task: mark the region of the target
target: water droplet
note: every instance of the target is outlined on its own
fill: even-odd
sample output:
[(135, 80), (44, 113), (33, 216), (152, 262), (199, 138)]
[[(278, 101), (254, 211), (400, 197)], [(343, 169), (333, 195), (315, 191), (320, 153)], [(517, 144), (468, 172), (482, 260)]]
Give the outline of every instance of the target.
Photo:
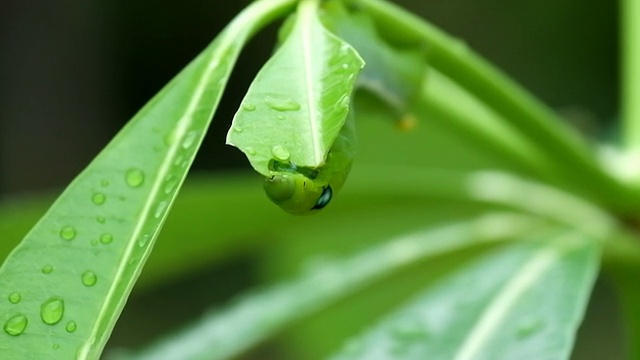
[(539, 319), (531, 317), (523, 320), (519, 325), (516, 331), (516, 337), (520, 339), (526, 338), (536, 333), (543, 328), (543, 322)]
[(197, 138), (198, 132), (196, 131), (189, 131), (185, 136), (182, 143), (182, 148), (186, 149), (190, 148), (195, 142)]
[(246, 153), (249, 155), (256, 155), (257, 153), (256, 149), (252, 147), (247, 147), (246, 149)]
[(40, 308), (40, 312), (41, 318), (43, 322), (49, 325), (54, 325), (58, 323), (62, 318), (64, 314), (64, 303), (62, 299), (56, 298), (55, 297), (47, 300), (43, 303)]
[(108, 244), (112, 242), (113, 240), (113, 236), (109, 233), (105, 233), (101, 235), (99, 241), (104, 244)]
[(56, 343), (52, 345), (52, 348), (56, 350), (59, 349), (60, 345)]
[(162, 201), (158, 203), (158, 204), (155, 211), (154, 216), (157, 219), (161, 217), (165, 212), (168, 206), (168, 201)]
[(349, 106), (350, 102), (350, 96), (345, 94), (338, 100), (338, 104), (339, 103), (341, 107), (345, 107), (345, 108)]
[(233, 130), (238, 133), (241, 133), (243, 130), (244, 129), (240, 126), (237, 125), (233, 127)]
[(151, 237), (149, 234), (144, 234), (138, 241), (138, 243), (139, 247), (143, 247), (146, 246), (149, 241)]
[(86, 271), (82, 273), (81, 277), (82, 283), (86, 286), (92, 286), (96, 284), (97, 280), (97, 275), (92, 271)]
[(9, 302), (13, 304), (16, 304), (20, 302), (22, 298), (20, 294), (16, 292), (12, 292), (8, 297)]
[(184, 161), (184, 157), (180, 155), (178, 155), (175, 160), (173, 164), (174, 166), (178, 166), (182, 164)]
[(60, 233), (59, 233), (61, 238), (68, 241), (73, 240), (76, 236), (76, 231), (74, 227), (72, 226), (66, 226), (61, 229)]
[(90, 244), (93, 246), (97, 246), (99, 243), (99, 241), (95, 239), (91, 240)]
[(393, 337), (399, 342), (405, 344), (413, 342), (419, 340), (428, 336), (427, 330), (425, 328), (425, 324), (417, 318), (407, 318), (394, 325), (391, 330)]
[(65, 329), (67, 332), (72, 333), (76, 331), (77, 329), (77, 325), (75, 321), (70, 321), (66, 324)]
[(344, 69), (348, 69), (349, 67), (349, 65), (345, 63), (343, 64), (342, 65), (343, 70)]
[(101, 184), (102, 187), (108, 187), (110, 183), (108, 180), (104, 179), (105, 180), (102, 180), (100, 184)]
[(164, 189), (164, 193), (167, 194), (171, 193), (175, 188), (178, 184), (178, 178), (175, 176), (170, 176), (166, 181)]
[(96, 219), (97, 222), (101, 224), (104, 224), (106, 222), (106, 218), (101, 216), (97, 216)]
[(101, 205), (105, 203), (106, 199), (106, 196), (102, 193), (98, 193), (98, 192), (93, 194), (92, 199), (91, 199), (93, 203), (97, 205)]
[(41, 270), (43, 274), (49, 274), (53, 272), (54, 268), (52, 265), (44, 265)]
[(276, 98), (268, 95), (265, 99), (265, 103), (271, 108), (277, 111), (295, 111), (300, 110), (301, 106), (294, 100), (290, 98)]
[(285, 120), (286, 117), (283, 115), (277, 115), (277, 117), (275, 117), (279, 120)]
[(256, 108), (257, 107), (253, 104), (248, 103), (244, 103), (243, 102), (242, 107), (245, 111), (254, 111)]
[(139, 169), (135, 168), (131, 168), (126, 171), (125, 176), (125, 180), (128, 186), (132, 187), (134, 188), (139, 187), (143, 184), (145, 177), (145, 175), (143, 171)]
[(5, 332), (9, 335), (14, 336), (18, 336), (22, 334), (26, 328), (28, 323), (27, 317), (21, 314), (17, 314), (9, 318), (5, 323), (3, 328)]
[(285, 147), (280, 145), (275, 145), (271, 150), (272, 155), (274, 156), (276, 160), (285, 161), (289, 159), (291, 154), (290, 154), (289, 150)]

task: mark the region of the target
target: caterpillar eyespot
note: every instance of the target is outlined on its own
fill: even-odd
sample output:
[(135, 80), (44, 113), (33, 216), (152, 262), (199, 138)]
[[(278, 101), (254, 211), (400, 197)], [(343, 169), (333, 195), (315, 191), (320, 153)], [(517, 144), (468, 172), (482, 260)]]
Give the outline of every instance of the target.
[(332, 190), (330, 186), (326, 186), (328, 187), (325, 187), (321, 195), (318, 199), (313, 209), (316, 210), (324, 208), (331, 201), (332, 195)]

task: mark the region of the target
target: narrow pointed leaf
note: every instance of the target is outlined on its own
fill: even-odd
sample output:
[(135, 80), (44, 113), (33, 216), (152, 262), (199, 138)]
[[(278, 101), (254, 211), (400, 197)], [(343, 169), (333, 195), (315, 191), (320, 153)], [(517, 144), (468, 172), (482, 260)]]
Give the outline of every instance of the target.
[(372, 248), (346, 260), (332, 262), (302, 275), (297, 279), (260, 291), (250, 293), (223, 311), (210, 314), (181, 332), (160, 341), (144, 351), (125, 359), (145, 360), (202, 359), (214, 360), (231, 358), (270, 336), (274, 335), (285, 327), (333, 304), (384, 277), (390, 276), (408, 266), (428, 258), (450, 253), (481, 242), (491, 243), (513, 237), (522, 236), (540, 225), (537, 219), (513, 214), (491, 214), (472, 220), (462, 221), (402, 236)]
[(256, 76), (235, 117), (227, 138), (227, 143), (237, 147), (245, 153), (254, 169), (265, 176), (269, 174), (268, 162), (273, 158), (272, 149), (277, 146), (291, 155), (286, 159), (298, 166), (316, 168), (323, 164), (327, 154), (343, 126), (349, 109), (351, 93), (359, 71), (365, 64), (352, 47), (326, 30), (318, 18), (317, 1), (305, 0), (300, 3), (293, 27), (286, 40)]
[(574, 232), (562, 232), (550, 237), (512, 243), (471, 263), (432, 286), (414, 301), (389, 316), (379, 325), (360, 337), (350, 341), (334, 359), (415, 359), (454, 360), (568, 359), (599, 265), (599, 244)]
[(141, 110), (82, 173), (68, 187), (9, 257), (0, 269), (0, 323), (5, 331), (0, 331), (0, 359), (97, 359), (151, 250), (156, 237), (205, 133), (241, 47), (256, 30), (291, 7), (293, 0), (257, 1), (242, 13), (190, 64)]

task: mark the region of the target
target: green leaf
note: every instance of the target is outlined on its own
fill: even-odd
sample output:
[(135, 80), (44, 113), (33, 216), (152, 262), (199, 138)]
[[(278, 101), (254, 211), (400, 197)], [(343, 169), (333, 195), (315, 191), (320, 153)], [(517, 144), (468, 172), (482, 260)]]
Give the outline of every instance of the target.
[(366, 61), (367, 65), (359, 75), (356, 86), (371, 92), (395, 110), (397, 116), (405, 115), (409, 110), (410, 105), (415, 99), (424, 80), (427, 67), (425, 51), (419, 48), (397, 49), (392, 47), (381, 39), (377, 33), (372, 19), (362, 12), (349, 13), (340, 1), (331, 1), (324, 5), (323, 20), (335, 34), (351, 44)]
[(319, 168), (324, 162), (327, 154), (345, 123), (350, 103), (350, 95), (358, 73), (365, 64), (352, 47), (326, 30), (318, 18), (317, 0), (305, 0), (300, 3), (295, 23), (287, 39), (257, 75), (234, 118), (232, 126), (227, 136), (227, 143), (240, 149), (245, 153), (254, 169), (265, 176), (269, 175), (269, 160), (286, 152), (289, 161), (299, 167)]
[(151, 250), (162, 224), (202, 140), (240, 50), (250, 36), (262, 26), (291, 8), (293, 0), (268, 0), (254, 3), (244, 11), (190, 64), (146, 105), (140, 111), (84, 171), (73, 181), (0, 268), (0, 323), (5, 331), (0, 332), (0, 351), (2, 358), (23, 359), (94, 359), (98, 358)]
[(581, 233), (563, 231), (552, 235), (547, 234), (528, 241), (515, 242), (481, 257), (432, 286), (416, 299), (389, 316), (378, 326), (350, 342), (335, 359), (454, 359), (458, 360), (543, 359), (568, 359), (577, 329), (581, 321), (599, 264), (599, 246), (597, 242), (584, 238)]
[(287, 326), (308, 316), (383, 278), (390, 276), (406, 267), (428, 258), (450, 253), (480, 243), (491, 244), (505, 239), (522, 236), (541, 225), (535, 218), (512, 214), (489, 214), (470, 221), (462, 221), (409, 234), (372, 247), (353, 257), (342, 261), (335, 261), (315, 267), (294, 280), (252, 293), (239, 299), (224, 311), (210, 314), (181, 332), (160, 341), (148, 349), (130, 358), (139, 360), (148, 359), (225, 359), (235, 356)]

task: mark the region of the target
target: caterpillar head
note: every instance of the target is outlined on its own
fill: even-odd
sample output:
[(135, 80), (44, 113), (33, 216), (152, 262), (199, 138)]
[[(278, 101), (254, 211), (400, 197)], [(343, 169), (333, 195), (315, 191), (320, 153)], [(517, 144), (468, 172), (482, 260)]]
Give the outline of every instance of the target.
[(266, 178), (264, 184), (265, 193), (270, 200), (287, 212), (296, 215), (302, 215), (310, 213), (311, 211), (321, 209), (329, 203), (333, 195), (331, 187), (328, 184), (324, 185), (318, 183), (299, 173), (278, 173)]

